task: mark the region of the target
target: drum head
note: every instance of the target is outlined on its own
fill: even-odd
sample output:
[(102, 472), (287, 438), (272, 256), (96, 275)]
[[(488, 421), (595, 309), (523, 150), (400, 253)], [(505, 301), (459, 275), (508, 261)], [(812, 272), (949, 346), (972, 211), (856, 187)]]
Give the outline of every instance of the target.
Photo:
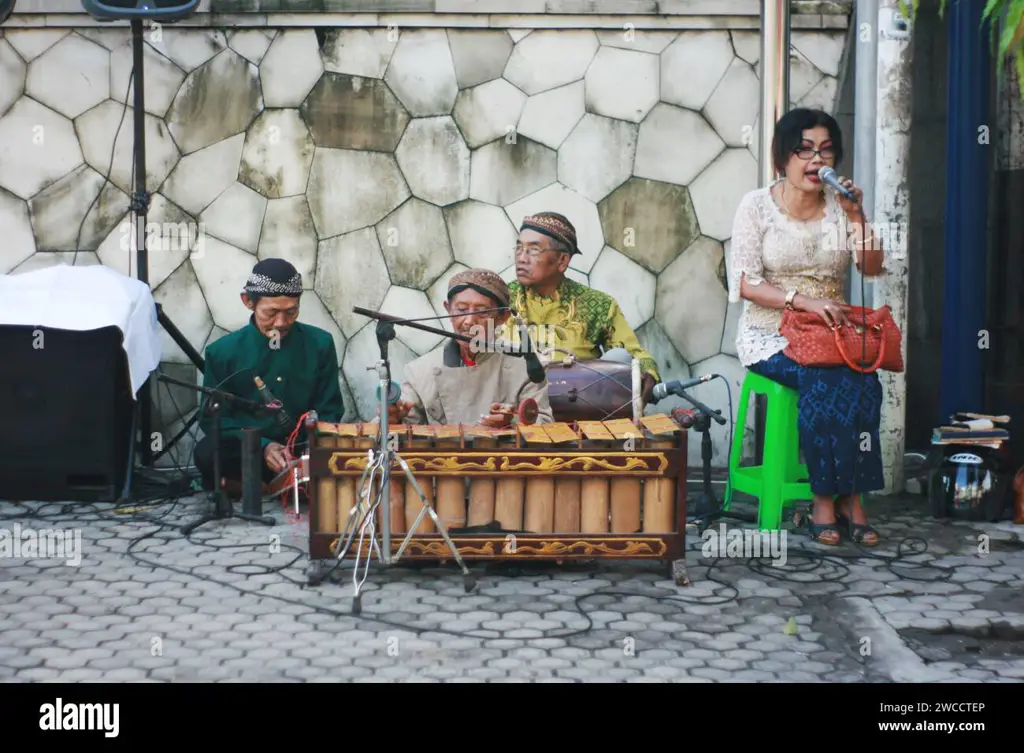
[(536, 401), (530, 397), (520, 402), (517, 413), (517, 417), (520, 424), (529, 425), (533, 425), (536, 421), (539, 415), (539, 407)]
[(600, 360), (575, 361), (567, 366), (559, 362), (552, 362), (547, 367), (549, 399), (555, 421), (568, 423), (585, 420), (633, 419), (633, 389), (631, 364)]

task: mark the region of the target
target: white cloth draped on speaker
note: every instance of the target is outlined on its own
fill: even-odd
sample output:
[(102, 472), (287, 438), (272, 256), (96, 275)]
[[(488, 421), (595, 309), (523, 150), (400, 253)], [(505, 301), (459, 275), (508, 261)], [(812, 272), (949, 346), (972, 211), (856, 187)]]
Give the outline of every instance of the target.
[(77, 331), (85, 331), (114, 326), (121, 330), (123, 348), (126, 353), (132, 390), (135, 395), (162, 358), (162, 342), (155, 303), (148, 285), (101, 265), (80, 266), (58, 265), (33, 272), (0, 276), (0, 325), (16, 325)]

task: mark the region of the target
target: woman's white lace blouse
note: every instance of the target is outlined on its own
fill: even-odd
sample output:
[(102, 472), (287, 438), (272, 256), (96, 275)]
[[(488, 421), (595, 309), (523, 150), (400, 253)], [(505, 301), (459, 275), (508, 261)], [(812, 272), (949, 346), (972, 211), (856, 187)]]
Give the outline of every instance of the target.
[[(741, 201), (735, 216), (728, 263), (729, 302), (740, 302), (740, 282), (743, 274), (751, 285), (766, 281), (788, 291), (793, 288), (807, 297), (845, 301), (845, 277), (851, 261), (853, 245), (850, 235), (852, 228), (831, 191), (825, 191), (826, 203), (824, 219), (804, 222), (791, 219), (780, 208), (771, 194), (771, 186), (748, 192)], [(738, 326), (736, 343), (739, 361), (746, 367), (770, 357), (786, 348), (789, 343), (778, 331), (783, 313), (782, 309), (769, 309), (745, 300)]]

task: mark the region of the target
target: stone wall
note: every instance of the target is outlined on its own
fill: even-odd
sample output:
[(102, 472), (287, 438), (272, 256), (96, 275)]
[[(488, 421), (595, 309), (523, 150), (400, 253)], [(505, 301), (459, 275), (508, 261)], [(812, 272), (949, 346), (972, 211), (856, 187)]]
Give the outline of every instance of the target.
[[(488, 266), (513, 279), (511, 251), (521, 217), (543, 209), (564, 212), (576, 224), (583, 253), (574, 259), (570, 276), (614, 295), (668, 380), (712, 372), (728, 377), (734, 411), (743, 374), (733, 346), (738, 306), (728, 306), (724, 268), (734, 210), (742, 194), (757, 186), (758, 18), (706, 16), (649, 17), (650, 24), (577, 18), (574, 28), (523, 28), (522, 18), (495, 29), (496, 19), (452, 25), (370, 22), (270, 27), (264, 15), (226, 29), (199, 23), (148, 31), (145, 58), (147, 177), (150, 192), (149, 274), (155, 297), (197, 350), (248, 321), (238, 291), (256, 259), (281, 255), (296, 264), (306, 280), (301, 319), (333, 333), (342, 363), (340, 378), (350, 420), (373, 416), (374, 323), (350, 311), (356, 305), (409, 317), (440, 316), (447, 277), (466, 266)], [(25, 17), (0, 37), (0, 273), (16, 274), (53, 264), (103, 264), (134, 276), (134, 245), (128, 212), (132, 165), (131, 45), (126, 29), (85, 22), (69, 28), (31, 28)], [(792, 33), (792, 103), (833, 109), (846, 34), (844, 17), (823, 24), (819, 14)], [(441, 338), (401, 327), (392, 349), (396, 377), (410, 360), (438, 346)], [(163, 431), (174, 433), (196, 402), (191, 394), (159, 387)], [(180, 349), (165, 335), (166, 373), (189, 380), (197, 375)], [(715, 407), (729, 408), (727, 391), (718, 379), (693, 393)], [(715, 465), (725, 465), (729, 426), (714, 429)], [(191, 443), (182, 442), (176, 461), (188, 462)], [(700, 463), (699, 441), (693, 441), (690, 461)], [(658, 412), (684, 403), (663, 401)]]

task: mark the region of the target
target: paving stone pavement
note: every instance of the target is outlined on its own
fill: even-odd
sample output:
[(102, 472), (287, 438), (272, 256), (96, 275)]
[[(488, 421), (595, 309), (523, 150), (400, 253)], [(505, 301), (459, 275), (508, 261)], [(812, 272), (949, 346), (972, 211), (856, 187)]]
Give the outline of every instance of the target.
[[(0, 680), (7, 682), (695, 682), (1024, 682), (1024, 527), (1008, 524), (946, 524), (923, 516), (921, 499), (872, 499), (868, 509), (885, 542), (875, 550), (831, 549), (810, 542), (801, 530), (787, 533), (785, 564), (739, 557), (705, 559), (697, 531), (691, 531), (687, 567), (693, 585), (676, 588), (663, 567), (600, 561), (563, 567), (472, 565), (478, 588), (469, 595), (455, 566), (372, 569), (365, 583), (361, 616), (351, 615), (353, 569), (337, 568), (333, 580), (307, 588), (305, 525), (273, 510), (280, 523), (273, 529), (239, 521), (206, 524), (186, 539), (177, 529), (206, 507), (197, 497), (143, 513), (116, 515), (113, 506), (0, 504), (0, 555), (5, 532), (30, 536), (45, 529), (81, 534), (81, 563), (19, 550), (23, 558), (0, 558)], [(722, 520), (732, 531), (744, 524)]]

